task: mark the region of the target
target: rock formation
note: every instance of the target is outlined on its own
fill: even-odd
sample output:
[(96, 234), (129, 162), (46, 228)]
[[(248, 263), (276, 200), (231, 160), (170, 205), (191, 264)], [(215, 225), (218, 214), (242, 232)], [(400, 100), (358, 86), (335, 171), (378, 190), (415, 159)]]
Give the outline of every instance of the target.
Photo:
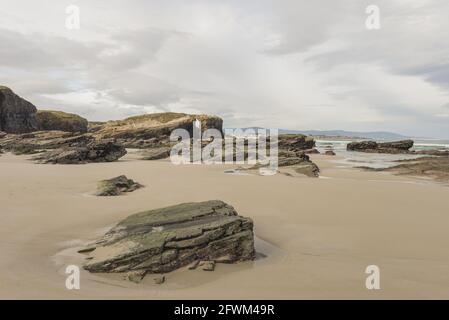
[(124, 175), (119, 176), (111, 179), (103, 180), (98, 183), (98, 192), (95, 194), (98, 196), (115, 196), (120, 195), (123, 193), (132, 192), (144, 186), (136, 182), (131, 179), (129, 179)]
[(36, 116), (38, 130), (56, 130), (70, 132), (76, 132), (83, 133), (87, 132), (88, 128), (88, 121), (85, 119), (75, 114), (67, 113), (60, 111), (42, 110), (38, 110)]
[(91, 246), (80, 251), (88, 254), (84, 268), (91, 272), (125, 272), (142, 271), (146, 273), (165, 273), (188, 265), (195, 261), (214, 261), (225, 257), (231, 262), (250, 260), (255, 258), (253, 223), (251, 219), (239, 216), (233, 207), (221, 201), (215, 200), (197, 203), (187, 203), (139, 213), (130, 216), (119, 223)]
[(413, 140), (403, 140), (399, 141), (391, 142), (378, 143), (374, 141), (368, 141), (352, 142), (347, 145), (347, 151), (355, 151), (373, 153), (388, 153), (392, 154), (405, 153), (410, 153), (409, 149), (412, 148), (414, 143)]
[(178, 129), (186, 129), (192, 137), (193, 123), (196, 119), (200, 121), (202, 131), (212, 128), (222, 131), (222, 119), (218, 117), (205, 115), (192, 115), (181, 113), (176, 113), (168, 112), (166, 113), (154, 113), (131, 117), (123, 120), (111, 121), (104, 123), (97, 123), (90, 125), (90, 131), (95, 137), (100, 139), (109, 138), (114, 138), (128, 148), (144, 148), (151, 147), (166, 146), (169, 141), (169, 137), (173, 130)]
[(127, 153), (126, 149), (122, 145), (118, 144), (111, 140), (102, 140), (98, 141), (94, 141), (84, 144), (74, 146), (64, 147), (48, 151), (47, 151), (32, 158), (39, 163), (64, 164), (80, 164), (94, 162), (109, 162), (116, 161)]
[(34, 131), (37, 129), (36, 114), (37, 110), (35, 106), (17, 95), (10, 89), (0, 85), (0, 131), (3, 131), (7, 133), (24, 133)]
[(84, 145), (95, 140), (92, 136), (84, 134), (84, 135), (58, 131), (41, 131), (22, 134), (8, 134), (0, 137), (0, 144), (6, 151), (10, 151), (14, 153), (26, 154), (30, 154), (50, 149), (54, 149), (66, 147), (72, 147)]
[(302, 151), (312, 149), (315, 147), (315, 140), (311, 137), (300, 134), (281, 134), (278, 138), (278, 148), (289, 151)]

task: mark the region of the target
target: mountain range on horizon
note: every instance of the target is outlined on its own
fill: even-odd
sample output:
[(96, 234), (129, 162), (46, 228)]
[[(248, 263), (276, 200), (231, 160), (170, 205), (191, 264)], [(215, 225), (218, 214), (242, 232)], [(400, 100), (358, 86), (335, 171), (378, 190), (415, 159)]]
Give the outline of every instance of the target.
[[(419, 138), (417, 137), (412, 137), (392, 132), (384, 131), (377, 131), (361, 132), (357, 131), (335, 130), (297, 130), (283, 129), (279, 129), (279, 134), (301, 134), (315, 136), (343, 137), (352, 138), (356, 138), (378, 140), (400, 140), (414, 138)], [(248, 127), (244, 128), (240, 128), (244, 130), (249, 129), (259, 130), (257, 129), (265, 129), (260, 127)], [(432, 139), (428, 138), (418, 137), (424, 139)], [(233, 127), (228, 129), (234, 129)]]

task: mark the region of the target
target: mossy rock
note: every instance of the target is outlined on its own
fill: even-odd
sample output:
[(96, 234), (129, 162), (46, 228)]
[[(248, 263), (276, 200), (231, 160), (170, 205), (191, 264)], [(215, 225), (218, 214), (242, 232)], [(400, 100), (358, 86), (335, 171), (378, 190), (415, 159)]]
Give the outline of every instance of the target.
[(98, 184), (98, 192), (95, 194), (98, 196), (115, 196), (123, 194), (123, 193), (132, 192), (144, 186), (136, 182), (131, 179), (129, 179), (124, 175), (122, 175), (111, 179), (100, 181)]
[(218, 200), (196, 203), (185, 203), (173, 206), (143, 212), (132, 215), (120, 222), (86, 250), (79, 251), (88, 253), (88, 258), (84, 268), (91, 272), (119, 272), (142, 271), (149, 273), (165, 273), (188, 265), (195, 261), (212, 261), (219, 260), (225, 257), (230, 263), (247, 260), (251, 260), (255, 258), (253, 223), (251, 219), (239, 216), (232, 206)]

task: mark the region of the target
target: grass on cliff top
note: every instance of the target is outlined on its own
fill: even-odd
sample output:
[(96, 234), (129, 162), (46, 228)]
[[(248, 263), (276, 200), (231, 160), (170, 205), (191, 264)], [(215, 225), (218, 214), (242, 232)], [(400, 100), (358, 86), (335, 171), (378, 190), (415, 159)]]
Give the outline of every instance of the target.
[(158, 113), (146, 114), (134, 116), (121, 120), (115, 120), (107, 122), (108, 125), (117, 126), (123, 126), (140, 124), (144, 124), (148, 122), (155, 124), (159, 123), (162, 124), (179, 119), (190, 115), (184, 113), (166, 112), (163, 113)]
[(128, 122), (142, 122), (150, 120), (157, 121), (161, 123), (165, 123), (184, 117), (188, 115), (184, 113), (166, 112), (164, 113), (156, 113), (140, 115), (127, 118), (121, 121)]
[(85, 119), (78, 115), (61, 111), (49, 110), (39, 110), (38, 109), (37, 114), (42, 116), (49, 115), (59, 118), (67, 120), (82, 120), (84, 121)]

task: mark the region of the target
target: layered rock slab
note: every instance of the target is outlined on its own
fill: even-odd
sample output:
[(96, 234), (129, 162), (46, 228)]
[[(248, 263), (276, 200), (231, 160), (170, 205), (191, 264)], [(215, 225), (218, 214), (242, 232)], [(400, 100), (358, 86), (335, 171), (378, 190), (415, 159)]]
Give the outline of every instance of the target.
[(402, 141), (386, 142), (380, 143), (373, 141), (366, 141), (352, 142), (347, 144), (347, 151), (355, 151), (371, 153), (388, 153), (393, 154), (406, 153), (410, 153), (409, 149), (413, 147), (415, 141), (411, 140), (400, 140)]
[(195, 261), (215, 261), (225, 257), (232, 262), (251, 260), (255, 258), (253, 223), (251, 219), (239, 216), (232, 206), (218, 200), (193, 203), (186, 203), (159, 209), (138, 213), (130, 216), (119, 223), (109, 231), (91, 247), (81, 250), (90, 254), (84, 268), (91, 272), (126, 272), (142, 270), (148, 273), (165, 273), (186, 266)]
[(35, 160), (39, 163), (48, 164), (80, 164), (96, 162), (113, 162), (124, 156), (127, 152), (125, 148), (121, 145), (116, 143), (112, 140), (104, 140), (102, 141), (92, 141), (85, 144), (78, 144), (74, 146), (68, 146), (44, 152), (34, 157), (33, 160)]

